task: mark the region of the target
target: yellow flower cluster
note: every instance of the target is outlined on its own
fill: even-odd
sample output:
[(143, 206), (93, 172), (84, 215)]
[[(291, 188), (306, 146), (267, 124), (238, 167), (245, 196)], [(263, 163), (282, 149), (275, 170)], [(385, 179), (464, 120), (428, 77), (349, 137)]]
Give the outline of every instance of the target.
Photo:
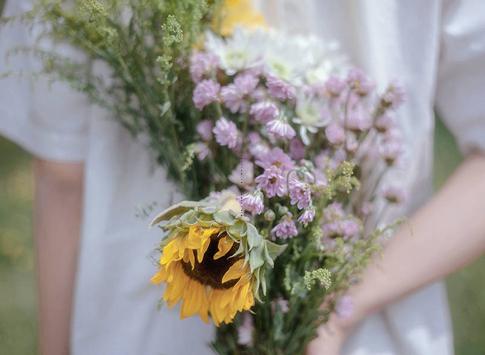
[(263, 16), (254, 7), (251, 0), (225, 0), (222, 7), (221, 12), (214, 21), (213, 26), (216, 31), (217, 32), (224, 36), (228, 36), (232, 34), (234, 30), (238, 25), (247, 28), (267, 27)]

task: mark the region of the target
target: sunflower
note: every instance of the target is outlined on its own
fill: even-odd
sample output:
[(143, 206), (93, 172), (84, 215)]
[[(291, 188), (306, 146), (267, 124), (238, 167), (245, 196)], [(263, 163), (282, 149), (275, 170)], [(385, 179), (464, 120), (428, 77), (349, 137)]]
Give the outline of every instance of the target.
[(265, 240), (257, 231), (253, 225), (237, 212), (239, 207), (235, 199), (231, 198), (223, 203), (211, 201), (193, 202), (188, 201), (174, 206), (163, 212), (151, 224), (166, 222), (162, 227), (169, 235), (162, 241), (158, 272), (150, 279), (153, 284), (165, 283), (166, 287), (162, 298), (170, 308), (181, 302), (181, 319), (198, 314), (206, 323), (210, 316), (217, 327), (222, 323), (230, 323), (238, 312), (249, 310), (254, 304), (261, 286), (265, 289), (264, 278), (265, 269), (273, 265), (273, 259), (283, 251), (284, 247)]
[(266, 28), (266, 23), (262, 14), (255, 9), (251, 0), (224, 0), (219, 15), (215, 17), (212, 26), (216, 32), (224, 36), (229, 36), (233, 34), (234, 30), (237, 26), (248, 28)]

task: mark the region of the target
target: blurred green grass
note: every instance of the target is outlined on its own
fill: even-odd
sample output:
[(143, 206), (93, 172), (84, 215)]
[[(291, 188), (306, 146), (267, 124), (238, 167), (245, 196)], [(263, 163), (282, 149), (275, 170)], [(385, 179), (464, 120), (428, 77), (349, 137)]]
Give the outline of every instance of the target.
[[(34, 354), (36, 348), (35, 283), (33, 271), (32, 232), (31, 214), (32, 210), (32, 176), (30, 156), (10, 142), (0, 138), (0, 345), (0, 354), (19, 355)], [(447, 283), (455, 335), (456, 355), (483, 355), (485, 351), (485, 286), (485, 259), (483, 256), (477, 263), (448, 278)], [(435, 153), (435, 186), (439, 187), (453, 170), (462, 161), (451, 135), (439, 121), (436, 128)]]

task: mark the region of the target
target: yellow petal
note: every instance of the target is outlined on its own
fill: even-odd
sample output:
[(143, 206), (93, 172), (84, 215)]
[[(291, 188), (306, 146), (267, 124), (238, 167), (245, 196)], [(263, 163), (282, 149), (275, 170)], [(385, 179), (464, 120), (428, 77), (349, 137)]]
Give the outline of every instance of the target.
[(205, 239), (200, 247), (197, 251), (197, 258), (199, 263), (202, 263), (205, 253), (207, 250), (209, 246), (210, 242), (210, 238)]
[(219, 240), (218, 245), (218, 252), (214, 255), (213, 259), (216, 260), (226, 255), (233, 246), (234, 242), (233, 240), (227, 237), (224, 237)]
[(222, 279), (222, 283), (235, 279), (239, 279), (245, 272), (243, 265), (244, 263), (243, 259), (240, 259), (235, 262), (227, 271), (224, 275)]

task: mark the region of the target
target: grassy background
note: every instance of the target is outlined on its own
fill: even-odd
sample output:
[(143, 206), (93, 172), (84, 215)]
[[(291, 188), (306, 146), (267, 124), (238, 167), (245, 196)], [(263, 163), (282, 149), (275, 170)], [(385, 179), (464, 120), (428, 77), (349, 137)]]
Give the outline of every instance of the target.
[[(32, 212), (32, 173), (29, 155), (14, 145), (0, 138), (0, 354), (19, 355), (35, 354), (37, 332), (36, 327), (35, 283), (33, 271), (32, 230), (31, 216)], [(479, 261), (449, 278), (447, 282), (455, 336), (456, 355), (483, 355), (485, 351), (485, 292), (485, 257), (482, 257)], [(444, 126), (438, 121), (435, 144), (435, 185), (437, 189), (459, 163), (461, 157), (451, 136)], [(4, 0), (0, 0), (0, 14), (3, 6)]]

